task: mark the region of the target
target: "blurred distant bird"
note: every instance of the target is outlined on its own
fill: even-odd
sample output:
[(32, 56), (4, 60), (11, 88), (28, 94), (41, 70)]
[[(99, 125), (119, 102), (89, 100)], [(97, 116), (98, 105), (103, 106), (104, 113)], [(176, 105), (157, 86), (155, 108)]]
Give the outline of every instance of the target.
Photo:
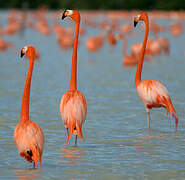
[(137, 65), (138, 59), (136, 55), (131, 53), (130, 55), (127, 55), (127, 41), (128, 43), (126, 36), (122, 34), (119, 34), (118, 37), (119, 38), (123, 39), (123, 57), (124, 55), (123, 60), (122, 62), (123, 66), (130, 67)]
[(89, 51), (93, 52), (97, 51), (102, 47), (103, 43), (103, 37), (101, 35), (101, 34), (97, 36), (93, 36), (89, 37), (88, 38), (86, 42), (86, 46), (88, 50)]
[(176, 37), (182, 34), (183, 30), (183, 26), (181, 22), (180, 21), (175, 23), (174, 22), (171, 26), (170, 24), (170, 30), (171, 36), (172, 34), (175, 38)]
[(29, 58), (29, 67), (28, 71), (24, 90), (23, 94), (21, 112), (20, 122), (17, 125), (14, 132), (14, 140), (17, 147), (18, 151), (22, 157), (26, 159), (29, 162), (33, 162), (33, 167), (37, 166), (37, 163), (39, 160), (40, 164), (40, 168), (41, 166), (41, 159), (43, 151), (44, 145), (44, 135), (41, 128), (34, 122), (30, 120), (29, 119), (29, 107), (30, 91), (32, 74), (34, 63), (36, 52), (35, 48), (32, 46), (25, 46), (21, 51), (21, 58), (25, 53)]
[(14, 47), (13, 43), (5, 41), (5, 40), (0, 37), (0, 51), (4, 51), (8, 50), (9, 47), (12, 48)]
[(144, 39), (141, 50), (138, 63), (137, 68), (135, 79), (135, 84), (137, 91), (138, 94), (140, 98), (143, 102), (145, 106), (147, 114), (148, 123), (148, 127), (150, 130), (150, 109), (155, 108), (163, 107), (166, 108), (167, 112), (167, 116), (169, 111), (172, 119), (172, 117), (173, 116), (175, 119), (176, 130), (177, 130), (178, 122), (178, 118), (175, 110), (172, 104), (171, 99), (166, 88), (163, 84), (156, 80), (145, 80), (141, 81), (141, 77), (143, 62), (146, 46), (148, 36), (149, 28), (149, 22), (147, 13), (143, 12), (136, 17), (135, 16), (134, 22), (134, 26), (136, 26), (139, 20), (140, 21), (144, 21), (146, 26)]
[(86, 117), (87, 107), (85, 96), (79, 91), (77, 89), (77, 50), (78, 40), (80, 21), (80, 14), (78, 11), (74, 10), (65, 10), (63, 14), (62, 19), (63, 19), (67, 16), (71, 17), (75, 22), (76, 24), (76, 29), (74, 42), (72, 60), (71, 73), (70, 90), (65, 93), (62, 98), (60, 104), (60, 112), (68, 135), (67, 143), (70, 143), (70, 139), (72, 135), (72, 134), (76, 134), (75, 145), (77, 145), (77, 136), (81, 139), (83, 139), (82, 129), (82, 125), (84, 122)]

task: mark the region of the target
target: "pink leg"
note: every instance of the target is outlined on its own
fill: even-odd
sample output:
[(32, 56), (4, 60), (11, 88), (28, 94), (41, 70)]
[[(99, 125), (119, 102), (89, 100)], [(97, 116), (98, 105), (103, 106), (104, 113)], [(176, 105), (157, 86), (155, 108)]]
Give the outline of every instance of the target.
[(147, 116), (148, 124), (148, 128), (150, 131), (150, 112), (148, 108), (146, 108)]
[(33, 169), (35, 169), (35, 162), (33, 162)]
[(77, 146), (77, 136), (76, 134), (75, 141), (75, 146)]
[(173, 114), (172, 116), (175, 118), (175, 134), (177, 132), (178, 124), (178, 117)]
[(66, 128), (67, 132), (67, 137), (68, 135), (67, 140), (69, 146), (70, 148), (69, 137), (69, 130), (70, 129)]

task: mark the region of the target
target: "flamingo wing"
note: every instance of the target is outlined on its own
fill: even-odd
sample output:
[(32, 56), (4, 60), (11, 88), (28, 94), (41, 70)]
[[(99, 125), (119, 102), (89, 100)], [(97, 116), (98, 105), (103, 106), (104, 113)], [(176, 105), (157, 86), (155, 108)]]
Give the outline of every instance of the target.
[(145, 105), (145, 106), (150, 105), (156, 105), (165, 106), (164, 101), (163, 103), (162, 99), (170, 99), (170, 97), (167, 89), (163, 84), (156, 80), (145, 80), (141, 82), (137, 88), (137, 91), (139, 96)]
[(174, 114), (176, 119), (178, 118), (176, 114), (176, 112), (172, 104), (172, 102), (167, 89), (163, 84), (156, 80), (145, 80), (141, 82), (137, 88), (137, 91), (139, 96), (147, 108), (149, 109), (161, 107), (165, 107), (167, 111), (167, 116), (169, 111), (172, 118), (173, 112)]

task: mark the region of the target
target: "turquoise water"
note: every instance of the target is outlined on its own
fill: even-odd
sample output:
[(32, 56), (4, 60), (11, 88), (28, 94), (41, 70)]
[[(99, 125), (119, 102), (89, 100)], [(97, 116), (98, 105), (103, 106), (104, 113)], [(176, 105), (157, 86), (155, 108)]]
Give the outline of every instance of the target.
[[(184, 45), (185, 33), (176, 39), (166, 32), (160, 34), (170, 39), (170, 56), (163, 56), (155, 57), (151, 63), (145, 62), (143, 72), (143, 79), (154, 79), (159, 80), (167, 86), (179, 118), (179, 126), (178, 133), (174, 134), (174, 119), (168, 119), (164, 109), (154, 109), (151, 113), (151, 130), (150, 135), (147, 130), (147, 121), (144, 106), (137, 95), (134, 84), (135, 68), (126, 68), (122, 67), (122, 44), (121, 40), (115, 47), (110, 47), (106, 42), (99, 52), (95, 53), (89, 53), (85, 46), (85, 41), (89, 35), (96, 32), (87, 26), (87, 32), (84, 36), (80, 37), (80, 45), (78, 51), (78, 88), (85, 96), (87, 100), (87, 117), (83, 129), (85, 139), (85, 143), (79, 141), (77, 147), (73, 147), (74, 141), (73, 136), (70, 149), (66, 144), (66, 135), (59, 111), (59, 105), (61, 97), (69, 88), (71, 57), (71, 50), (62, 52), (58, 46), (54, 33), (47, 37), (27, 28), (24, 37), (17, 35), (3, 38), (13, 42), (17, 51), (28, 44), (34, 45), (39, 51), (41, 55), (40, 61), (35, 63), (32, 81), (30, 109), (30, 119), (38, 123), (43, 130), (45, 137), (45, 146), (42, 160), (43, 160), (42, 168), (34, 169), (19, 156), (13, 140), (13, 135), (14, 129), (20, 118), (20, 111), (22, 94), (28, 67), (28, 62), (23, 58), (9, 50), (4, 53), (0, 53), (0, 164), (0, 179), (94, 179), (160, 179), (164, 180), (175, 179), (185, 179), (185, 162), (184, 158), (185, 146), (185, 121), (184, 117), (185, 83), (184, 69), (185, 65)], [(138, 26), (128, 38), (129, 46), (135, 42), (143, 40), (143, 34)], [(167, 26), (175, 20), (167, 21), (163, 20), (158, 22)], [(2, 25), (7, 17), (6, 12), (1, 12), (2, 18)], [(72, 23), (66, 19), (65, 25)], [(140, 36), (133, 36), (137, 32)], [(50, 24), (52, 21), (49, 15)]]

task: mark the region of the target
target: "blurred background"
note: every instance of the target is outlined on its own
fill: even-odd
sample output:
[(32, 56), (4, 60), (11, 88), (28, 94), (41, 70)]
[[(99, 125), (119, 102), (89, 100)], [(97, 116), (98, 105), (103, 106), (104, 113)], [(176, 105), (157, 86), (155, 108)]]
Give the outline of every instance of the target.
[(78, 9), (93, 9), (93, 10), (97, 9), (101, 9), (105, 10), (112, 9), (116, 10), (117, 9), (127, 9), (129, 10), (134, 9), (155, 10), (181, 10), (185, 9), (185, 1), (183, 0), (105, 0), (107, 1), (99, 0), (93, 0), (89, 1), (85, 0), (26, 0), (28, 1), (20, 0), (10, 0), (4, 1), (6, 0), (0, 0), (1, 8), (20, 8), (24, 5), (28, 6), (28, 7), (33, 9), (38, 7), (41, 6), (46, 6), (50, 9), (59, 9), (63, 8)]

